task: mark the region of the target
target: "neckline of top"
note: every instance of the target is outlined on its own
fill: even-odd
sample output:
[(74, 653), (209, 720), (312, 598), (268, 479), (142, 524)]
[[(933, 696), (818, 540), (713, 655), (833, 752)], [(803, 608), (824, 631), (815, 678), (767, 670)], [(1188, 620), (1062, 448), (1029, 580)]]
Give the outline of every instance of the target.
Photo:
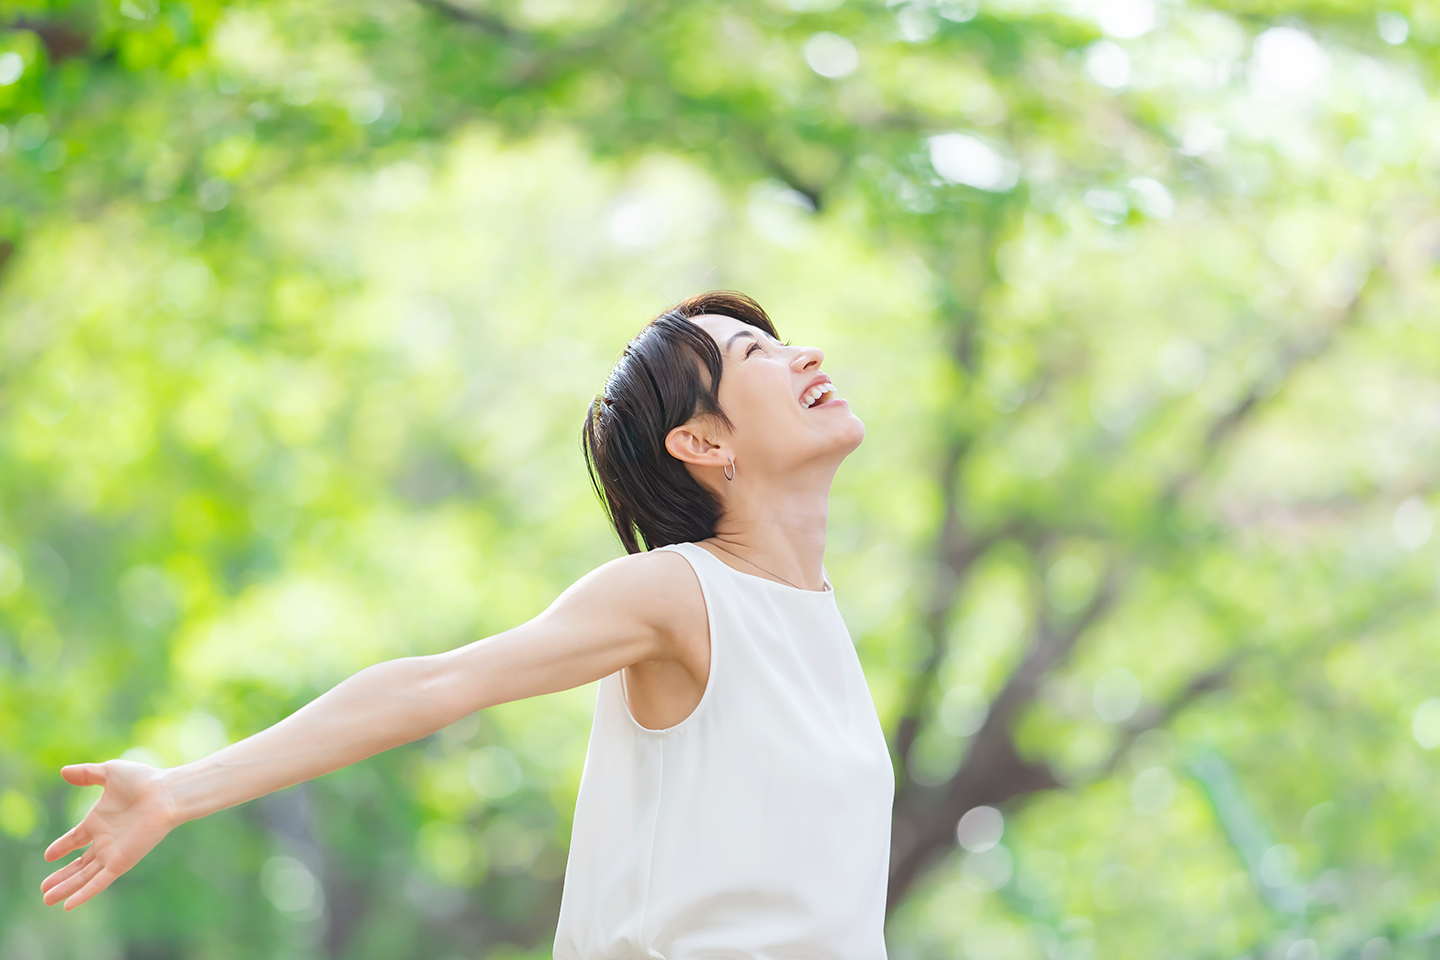
[(819, 590), (814, 590), (798, 587), (765, 577), (747, 573), (734, 567), (698, 542), (688, 543), (733, 574), (770, 585), (792, 593), (821, 596), (834, 596), (834, 590), (833, 585), (822, 565), (822, 577), (826, 588)]

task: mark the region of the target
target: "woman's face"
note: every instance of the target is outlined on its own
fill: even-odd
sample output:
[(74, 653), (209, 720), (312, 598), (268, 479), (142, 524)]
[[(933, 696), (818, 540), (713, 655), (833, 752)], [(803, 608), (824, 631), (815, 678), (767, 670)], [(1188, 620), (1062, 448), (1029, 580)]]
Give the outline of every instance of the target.
[(824, 354), (818, 348), (783, 344), (761, 330), (730, 317), (704, 316), (692, 319), (716, 340), (724, 361), (719, 394), (720, 404), (735, 429), (718, 437), (735, 461), (737, 470), (781, 474), (812, 465), (837, 464), (864, 440), (864, 427), (822, 369)]

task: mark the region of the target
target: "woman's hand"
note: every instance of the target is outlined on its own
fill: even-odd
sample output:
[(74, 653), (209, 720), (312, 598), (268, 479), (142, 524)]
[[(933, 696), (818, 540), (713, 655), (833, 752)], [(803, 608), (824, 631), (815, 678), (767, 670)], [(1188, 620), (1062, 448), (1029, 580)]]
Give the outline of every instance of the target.
[(103, 763), (70, 765), (61, 769), (64, 780), (77, 786), (103, 786), (103, 794), (79, 824), (48, 846), (44, 857), (49, 862), (88, 845), (83, 855), (51, 874), (41, 885), (46, 906), (66, 899), (65, 910), (71, 910), (102, 891), (146, 855), (177, 825), (176, 810), (161, 770), (138, 762), (114, 760)]

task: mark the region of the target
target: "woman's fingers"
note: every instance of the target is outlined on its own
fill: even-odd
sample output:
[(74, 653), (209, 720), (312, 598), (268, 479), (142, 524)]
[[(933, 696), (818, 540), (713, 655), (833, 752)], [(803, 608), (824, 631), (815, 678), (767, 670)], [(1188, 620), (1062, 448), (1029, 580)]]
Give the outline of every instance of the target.
[(105, 889), (169, 833), (170, 802), (157, 786), (155, 769), (123, 760), (96, 764), (80, 764), (63, 767), (64, 780), (78, 786), (102, 785), (105, 791), (79, 824), (50, 844), (45, 853), (46, 860), (55, 861), (75, 851), (87, 848), (75, 861), (58, 867), (42, 884), (43, 901), (49, 906), (65, 900), (67, 911), (75, 908)]
[(54, 886), (44, 894), (44, 902), (47, 906), (55, 904), (85, 887), (101, 870), (101, 866), (98, 861), (92, 860), (77, 872)]
[(44, 857), (47, 861), (53, 861), (67, 854), (90, 844), (93, 838), (87, 825), (84, 820), (69, 831), (58, 838), (45, 850)]
[(87, 855), (76, 859), (48, 876), (42, 883), (42, 894), (46, 893), (55, 886), (72, 876), (88, 862)]
[(77, 893), (68, 900), (65, 904), (66, 911), (71, 911), (108, 887), (116, 876), (107, 868), (101, 868), (89, 882)]
[(66, 765), (61, 770), (62, 777), (69, 783), (79, 786), (91, 786), (98, 785), (103, 786), (105, 782), (104, 764), (93, 763)]

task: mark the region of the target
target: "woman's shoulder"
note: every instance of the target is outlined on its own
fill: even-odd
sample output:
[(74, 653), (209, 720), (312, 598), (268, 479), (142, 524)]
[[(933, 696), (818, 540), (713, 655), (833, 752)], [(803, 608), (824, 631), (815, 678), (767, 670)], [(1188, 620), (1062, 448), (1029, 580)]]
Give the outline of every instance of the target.
[(607, 562), (596, 568), (590, 575), (601, 577), (615, 584), (631, 584), (642, 586), (647, 583), (687, 578), (694, 582), (695, 577), (688, 556), (693, 544), (677, 544), (622, 556)]
[(657, 549), (620, 557), (603, 564), (577, 582), (571, 589), (595, 596), (604, 596), (607, 605), (623, 609), (654, 626), (670, 631), (687, 632), (705, 623), (704, 599), (697, 573), (682, 550)]

